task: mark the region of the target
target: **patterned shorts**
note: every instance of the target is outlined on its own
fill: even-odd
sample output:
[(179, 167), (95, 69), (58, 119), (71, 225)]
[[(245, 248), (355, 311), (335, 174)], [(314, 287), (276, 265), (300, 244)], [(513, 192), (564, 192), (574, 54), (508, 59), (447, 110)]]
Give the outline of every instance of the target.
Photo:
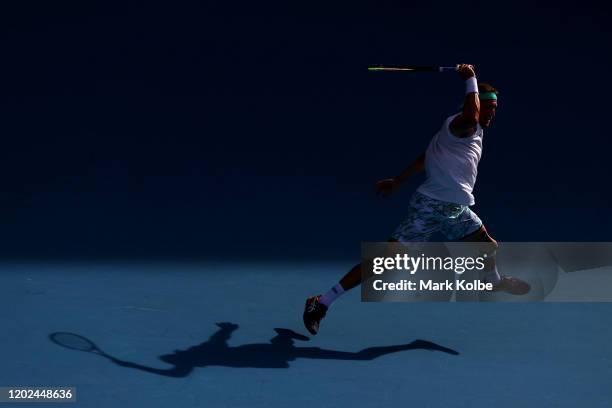
[(392, 238), (402, 242), (415, 242), (428, 241), (433, 233), (440, 232), (450, 241), (458, 240), (476, 231), (482, 226), (482, 222), (478, 216), (466, 205), (462, 205), (438, 200), (431, 198), (416, 191), (410, 200), (408, 217), (403, 221), (391, 236)]

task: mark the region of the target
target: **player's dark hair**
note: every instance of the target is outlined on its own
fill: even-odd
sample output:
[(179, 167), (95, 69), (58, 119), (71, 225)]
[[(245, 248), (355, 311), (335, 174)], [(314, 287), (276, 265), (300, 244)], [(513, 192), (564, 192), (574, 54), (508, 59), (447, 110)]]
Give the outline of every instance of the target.
[(484, 83), (480, 82), (482, 83), (478, 83), (478, 89), (479, 93), (492, 92), (493, 92), (497, 95), (499, 95), (499, 91), (488, 83)]

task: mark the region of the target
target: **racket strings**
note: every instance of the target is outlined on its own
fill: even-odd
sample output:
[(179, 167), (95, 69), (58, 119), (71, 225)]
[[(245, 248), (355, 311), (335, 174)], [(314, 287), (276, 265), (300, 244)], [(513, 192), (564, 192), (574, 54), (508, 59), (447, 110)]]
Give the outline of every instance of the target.
[(77, 350), (86, 351), (91, 351), (96, 349), (95, 344), (89, 340), (81, 336), (71, 333), (65, 333), (61, 332), (59, 333), (54, 333), (50, 335), (50, 339), (57, 344), (64, 347)]

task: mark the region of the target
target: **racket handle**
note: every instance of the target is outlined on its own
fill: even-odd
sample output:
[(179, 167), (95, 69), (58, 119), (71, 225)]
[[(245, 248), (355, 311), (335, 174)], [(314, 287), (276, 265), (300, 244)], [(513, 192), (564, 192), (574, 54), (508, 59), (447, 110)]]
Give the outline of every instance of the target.
[(459, 66), (441, 66), (439, 67), (438, 68), (439, 72), (453, 71), (457, 71), (458, 67)]

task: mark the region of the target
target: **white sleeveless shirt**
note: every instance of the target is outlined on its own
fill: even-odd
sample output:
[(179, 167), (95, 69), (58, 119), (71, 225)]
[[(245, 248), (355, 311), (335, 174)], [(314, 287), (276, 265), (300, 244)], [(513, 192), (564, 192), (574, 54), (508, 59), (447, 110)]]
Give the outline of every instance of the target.
[(473, 205), (475, 201), (472, 192), (477, 178), (477, 168), (482, 152), (483, 128), (478, 124), (474, 134), (470, 137), (460, 138), (452, 134), (449, 128), (451, 121), (460, 114), (455, 114), (446, 119), (440, 131), (433, 137), (425, 153), (425, 168), (427, 176), (426, 180), (418, 187), (417, 191), (429, 197), (439, 200), (464, 205)]

